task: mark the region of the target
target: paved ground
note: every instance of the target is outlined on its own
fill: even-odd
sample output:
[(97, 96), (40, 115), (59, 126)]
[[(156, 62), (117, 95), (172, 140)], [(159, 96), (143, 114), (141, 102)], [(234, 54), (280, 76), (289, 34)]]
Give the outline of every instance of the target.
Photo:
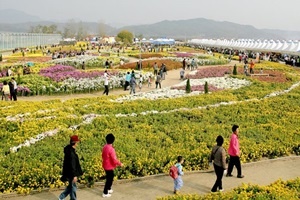
[[(277, 159), (261, 161), (242, 165), (242, 171), (246, 178), (240, 179), (236, 178), (236, 176), (232, 177), (223, 177), (223, 186), (226, 191), (233, 189), (235, 187), (239, 186), (243, 183), (250, 183), (262, 185), (267, 185), (279, 179), (286, 180), (300, 177), (300, 172), (299, 168), (300, 164), (300, 156), (295, 156), (291, 157), (285, 157)], [(132, 180), (133, 181), (115, 181), (113, 187), (114, 192), (110, 199), (115, 200), (153, 200), (157, 197), (160, 197), (168, 195), (172, 195), (173, 189), (173, 180), (167, 175), (161, 174), (163, 175), (154, 176)], [(187, 171), (183, 177), (184, 185), (181, 191), (182, 194), (204, 194), (209, 193), (211, 188), (214, 183), (216, 177), (212, 170), (206, 171), (192, 172), (188, 173)], [(62, 190), (51, 190), (31, 195), (23, 196), (12, 195), (0, 196), (0, 199), (17, 200), (53, 200), (57, 199)], [(82, 188), (77, 190), (77, 196), (79, 200), (97, 200), (102, 198), (103, 185), (102, 183), (92, 188)], [(232, 175), (236, 175), (236, 170), (235, 168)]]

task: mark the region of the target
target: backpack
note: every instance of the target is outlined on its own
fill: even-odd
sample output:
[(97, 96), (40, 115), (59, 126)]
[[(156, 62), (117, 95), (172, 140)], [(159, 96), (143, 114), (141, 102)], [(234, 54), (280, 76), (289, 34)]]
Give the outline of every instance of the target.
[(176, 179), (178, 176), (178, 168), (174, 165), (170, 168), (169, 173), (169, 175), (174, 179)]

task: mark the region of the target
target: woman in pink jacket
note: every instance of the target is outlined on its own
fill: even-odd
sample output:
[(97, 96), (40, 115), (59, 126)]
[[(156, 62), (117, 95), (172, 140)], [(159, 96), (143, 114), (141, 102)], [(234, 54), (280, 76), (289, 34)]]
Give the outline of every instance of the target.
[(106, 140), (107, 144), (103, 147), (102, 152), (102, 165), (105, 171), (106, 175), (106, 181), (102, 197), (110, 197), (113, 192), (113, 190), (111, 189), (112, 183), (113, 185), (114, 173), (114, 169), (118, 166), (122, 166), (123, 164), (117, 159), (116, 155), (115, 150), (112, 145), (115, 139), (114, 135), (111, 133), (106, 136)]
[(237, 170), (237, 177), (239, 178), (243, 178), (241, 167), (240, 158), (240, 153), (239, 146), (238, 135), (239, 129), (238, 131), (239, 126), (237, 125), (233, 125), (232, 129), (232, 133), (233, 132), (231, 136), (229, 148), (228, 153), (230, 156), (230, 158), (228, 166), (228, 171), (226, 176), (231, 178), (232, 174), (231, 175), (234, 166), (236, 166)]

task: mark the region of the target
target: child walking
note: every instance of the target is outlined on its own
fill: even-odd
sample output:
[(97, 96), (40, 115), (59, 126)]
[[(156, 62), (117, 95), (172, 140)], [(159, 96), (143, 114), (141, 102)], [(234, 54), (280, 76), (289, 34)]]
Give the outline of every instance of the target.
[(103, 147), (102, 152), (102, 165), (105, 171), (106, 175), (106, 180), (104, 189), (102, 197), (111, 197), (111, 195), (113, 192), (113, 190), (111, 189), (112, 183), (113, 185), (114, 173), (114, 169), (118, 166), (123, 166), (123, 164), (117, 159), (116, 155), (115, 150), (112, 145), (115, 139), (114, 135), (111, 133), (106, 136), (106, 140), (107, 144)]
[(182, 168), (182, 163), (183, 165), (184, 160), (182, 156), (178, 156), (177, 161), (178, 162), (174, 165), (178, 168), (178, 176), (175, 180), (174, 178), (174, 194), (178, 194), (179, 191), (183, 185), (183, 182), (181, 176), (184, 175)]

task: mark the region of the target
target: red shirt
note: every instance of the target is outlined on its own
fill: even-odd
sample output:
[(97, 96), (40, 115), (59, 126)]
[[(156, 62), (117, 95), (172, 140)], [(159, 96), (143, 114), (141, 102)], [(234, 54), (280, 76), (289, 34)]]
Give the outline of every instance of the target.
[(112, 145), (113, 144), (107, 144), (103, 147), (102, 152), (102, 165), (105, 171), (106, 170), (112, 170), (116, 168), (117, 166), (121, 166), (122, 163), (117, 159), (115, 151)]
[(232, 156), (238, 156), (240, 154), (239, 145), (238, 137), (237, 135), (233, 133), (231, 136), (230, 144), (229, 147), (228, 154)]

